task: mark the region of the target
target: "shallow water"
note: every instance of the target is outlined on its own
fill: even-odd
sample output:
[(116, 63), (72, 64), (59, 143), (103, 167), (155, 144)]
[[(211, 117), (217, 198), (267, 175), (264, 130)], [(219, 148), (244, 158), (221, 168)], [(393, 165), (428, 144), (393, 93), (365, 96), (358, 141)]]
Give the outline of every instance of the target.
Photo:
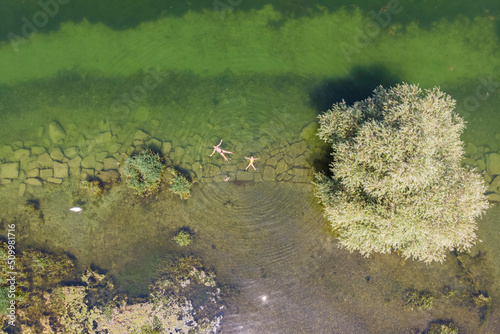
[[(419, 84), (424, 88), (439, 86), (457, 100), (457, 110), (468, 123), (462, 139), (488, 152), (500, 151), (500, 76), (498, 4), (487, 0), (480, 4), (402, 1), (383, 28), (373, 30), (362, 44), (356, 38), (373, 20), (373, 13), (388, 13), (385, 1), (354, 5), (341, 2), (278, 1), (273, 5), (242, 1), (231, 10), (218, 13), (212, 2), (159, 4), (154, 1), (106, 7), (76, 0), (65, 5), (36, 33), (13, 45), (8, 38), (9, 31), (22, 36), (22, 16), (29, 18), (41, 10), (35, 1), (8, 4), (12, 14), (1, 24), (0, 49), (0, 112), (2, 116), (0, 144), (12, 146), (12, 151), (25, 147), (41, 146), (46, 149), (78, 147), (82, 156), (109, 151), (114, 144), (131, 145), (138, 129), (172, 145), (169, 162), (196, 180), (192, 198), (184, 203), (164, 191), (146, 201), (132, 196), (123, 184), (117, 185), (100, 201), (77, 202), (78, 177), (65, 179), (62, 185), (29, 186), (23, 196), (18, 196), (20, 178), (0, 188), (1, 219), (18, 223), (22, 247), (36, 247), (74, 255), (82, 269), (91, 264), (111, 272), (119, 289), (133, 295), (143, 295), (160, 260), (184, 252), (199, 255), (221, 280), (239, 292), (229, 298), (223, 325), (223, 333), (407, 333), (424, 330), (433, 319), (453, 319), (463, 333), (492, 333), (500, 331), (500, 317), (496, 296), (500, 294), (498, 205), (479, 221), (479, 243), (464, 261), (469, 275), (452, 253), (443, 265), (425, 265), (403, 260), (396, 255), (379, 255), (366, 259), (338, 248), (313, 194), (310, 174), (299, 182), (262, 180), (265, 159), (255, 162), (260, 171), (244, 173), (244, 156), (292, 156), (292, 144), (305, 142), (305, 160), (287, 165), (315, 171), (325, 169), (329, 149), (304, 129), (334, 102), (344, 99), (349, 103), (365, 98), (377, 84), (389, 85), (402, 81)], [(471, 290), (470, 274), (493, 301), (485, 312), (465, 298), (447, 298), (443, 292), (447, 287), (464, 293)], [(403, 306), (404, 292), (411, 288), (430, 291), (436, 299), (433, 311), (409, 310)], [(188, 251), (177, 248), (171, 238), (180, 227), (189, 227), (196, 235)], [(30, 197), (40, 200), (43, 220), (23, 212), (17, 207)], [(209, 157), (212, 148), (222, 137), (225, 149), (237, 152), (228, 165), (218, 156)], [(49, 137), (48, 125), (56, 120), (66, 132), (63, 143), (54, 144)], [(9, 148), (1, 148), (2, 162), (13, 161)], [(85, 207), (82, 214), (72, 214), (66, 209), (77, 204)], [(109, 130), (113, 136), (111, 140), (98, 139)]]

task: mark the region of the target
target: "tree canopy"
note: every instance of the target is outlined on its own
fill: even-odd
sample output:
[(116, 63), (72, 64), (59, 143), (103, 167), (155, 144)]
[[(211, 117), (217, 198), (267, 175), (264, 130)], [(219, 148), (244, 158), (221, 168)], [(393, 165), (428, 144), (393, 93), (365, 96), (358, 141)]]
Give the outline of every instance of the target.
[(480, 175), (461, 166), (464, 150), (460, 136), (465, 127), (464, 120), (454, 112), (455, 101), (437, 87), (423, 91), (417, 86), (404, 83), (387, 89), (380, 86), (374, 90), (372, 96), (349, 106), (343, 101), (319, 116), (319, 137), (333, 146), (333, 160), (330, 167), (332, 175), (316, 174), (316, 195), (325, 207), (325, 214), (338, 236), (340, 245), (351, 251), (357, 250), (367, 257), (371, 252), (388, 253), (396, 251), (406, 258), (412, 258), (428, 262), (437, 261), (442, 262), (449, 250), (466, 250), (475, 243), (477, 226), (475, 220), (489, 207), (484, 193), (486, 188)]

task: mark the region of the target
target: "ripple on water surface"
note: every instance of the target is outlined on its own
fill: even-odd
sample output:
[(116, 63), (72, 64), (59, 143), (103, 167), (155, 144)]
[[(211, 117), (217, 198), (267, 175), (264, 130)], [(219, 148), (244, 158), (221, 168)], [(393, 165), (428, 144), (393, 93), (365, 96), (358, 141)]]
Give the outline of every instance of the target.
[(318, 207), (310, 204), (315, 202), (310, 186), (301, 184), (284, 183), (222, 182), (214, 182), (201, 186), (198, 192), (196, 221), (200, 222), (200, 244), (204, 244), (204, 249), (212, 249), (204, 256), (211, 257), (210, 262), (215, 263), (219, 277), (237, 288), (239, 294), (234, 301), (230, 301), (224, 322), (224, 333), (323, 333), (326, 329), (334, 331), (364, 333), (362, 327), (339, 310), (317, 282), (317, 270), (322, 263), (321, 255), (328, 243), (324, 235), (322, 214)]

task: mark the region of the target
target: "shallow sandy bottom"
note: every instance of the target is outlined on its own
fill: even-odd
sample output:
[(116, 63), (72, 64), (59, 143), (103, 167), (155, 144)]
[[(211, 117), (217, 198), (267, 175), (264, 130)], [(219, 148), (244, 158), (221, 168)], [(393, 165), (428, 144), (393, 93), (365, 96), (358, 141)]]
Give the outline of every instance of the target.
[[(444, 297), (442, 292), (445, 285), (462, 292), (470, 288), (466, 275), (452, 253), (444, 264), (427, 265), (403, 260), (396, 255), (380, 255), (366, 259), (355, 253), (351, 254), (337, 247), (313, 195), (311, 184), (215, 182), (195, 185), (191, 199), (182, 201), (163, 189), (156, 197), (141, 199), (133, 196), (123, 184), (115, 186), (101, 201), (87, 203), (81, 215), (67, 211), (72, 200), (71, 194), (59, 188), (40, 197), (43, 220), (16, 207), (24, 200), (2, 196), (3, 217), (3, 223), (16, 221), (21, 245), (40, 247), (50, 251), (65, 251), (75, 256), (81, 268), (93, 265), (106, 270), (115, 277), (118, 289), (134, 295), (144, 294), (160, 260), (182, 253), (200, 256), (207, 266), (215, 270), (221, 283), (232, 288), (233, 293), (227, 299), (228, 306), (223, 323), (223, 333), (407, 333), (414, 329), (424, 330), (432, 319), (453, 319), (465, 333), (492, 333), (499, 320), (495, 301), (485, 323), (480, 327), (480, 312), (471, 304), (457, 299)], [(499, 216), (493, 213), (481, 223), (482, 235), (489, 239), (479, 245), (473, 254), (483, 251), (482, 262), (463, 255), (481, 290), (489, 292), (493, 300), (498, 293), (496, 278), (498, 265), (496, 252), (482, 247), (486, 244), (498, 244), (498, 224), (493, 224), (489, 218)], [(435, 298), (432, 311), (404, 309), (403, 295), (410, 288), (429, 291)], [(189, 248), (178, 248), (172, 238), (180, 227), (189, 227), (194, 233), (194, 244)]]

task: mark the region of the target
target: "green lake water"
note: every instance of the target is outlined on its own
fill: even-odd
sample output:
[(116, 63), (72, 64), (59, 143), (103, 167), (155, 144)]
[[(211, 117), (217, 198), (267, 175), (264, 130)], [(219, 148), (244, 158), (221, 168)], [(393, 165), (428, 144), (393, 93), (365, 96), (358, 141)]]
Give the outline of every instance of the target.
[[(145, 200), (132, 195), (123, 183), (114, 185), (101, 200), (82, 201), (76, 194), (81, 177), (70, 173), (60, 184), (21, 185), (28, 176), (24, 171), (15, 179), (2, 180), (0, 187), (0, 217), (4, 234), (6, 223), (16, 222), (19, 245), (74, 255), (81, 270), (92, 264), (111, 273), (118, 289), (134, 296), (145, 294), (158, 262), (178, 254), (194, 254), (216, 272), (220, 281), (238, 292), (228, 297), (222, 327), (222, 333), (422, 333), (433, 320), (454, 320), (461, 333), (500, 333), (500, 210), (497, 203), (478, 221), (480, 241), (469, 254), (450, 254), (444, 264), (425, 265), (390, 254), (365, 257), (339, 249), (313, 193), (312, 172), (323, 170), (330, 158), (328, 148), (313, 135), (317, 115), (344, 98), (349, 103), (366, 98), (377, 85), (391, 85), (402, 81), (428, 88), (439, 86), (457, 100), (457, 111), (468, 123), (462, 139), (483, 153), (500, 152), (500, 5), (494, 1), (365, 1), (354, 4), (346, 1), (208, 1), (62, 1), (46, 16), (38, 1), (5, 1), (0, 14), (0, 156), (3, 164), (17, 160), (29, 167), (29, 157), (19, 157), (23, 148), (42, 147), (46, 152), (73, 147), (83, 156), (95, 155), (95, 167), (103, 157), (121, 158), (137, 138), (138, 129), (171, 146), (167, 160), (195, 180), (192, 197), (184, 202), (165, 191)], [(402, 299), (409, 289), (426, 290), (435, 297), (433, 310), (409, 310)], [(171, 239), (182, 226), (194, 231), (194, 243), (180, 250)], [(38, 199), (44, 219), (27, 214), (18, 207), (28, 199)], [(491, 298), (487, 307), (480, 307), (464, 296), (475, 288)], [(270, 177), (263, 166), (274, 166), (273, 157), (283, 160), (290, 172)], [(235, 152), (230, 163), (209, 154), (221, 138), (223, 149)], [(55, 121), (64, 129), (65, 137), (56, 144), (50, 137), (49, 124)], [(244, 172), (248, 156), (262, 157), (255, 164), (259, 171)], [(77, 205), (85, 209), (80, 215), (67, 209)], [(483, 171), (476, 158), (473, 166)]]

